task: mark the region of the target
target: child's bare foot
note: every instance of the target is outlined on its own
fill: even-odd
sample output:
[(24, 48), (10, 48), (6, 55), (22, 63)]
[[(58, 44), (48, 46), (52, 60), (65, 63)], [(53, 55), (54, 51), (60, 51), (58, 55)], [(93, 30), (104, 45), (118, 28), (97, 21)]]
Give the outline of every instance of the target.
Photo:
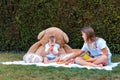
[(48, 61), (44, 61), (44, 64), (48, 64), (49, 62)]
[(94, 67), (103, 67), (103, 65), (101, 64), (97, 65), (92, 66)]
[(93, 64), (91, 65), (86, 65), (84, 66), (95, 67), (103, 67), (103, 65), (102, 64), (96, 65), (97, 64)]
[(103, 67), (103, 64), (99, 64), (98, 67)]
[(55, 58), (55, 59), (49, 61), (52, 62), (58, 62), (59, 60), (59, 58)]
[(44, 64), (48, 64), (49, 62), (47, 58), (44, 58), (44, 62), (43, 60)]

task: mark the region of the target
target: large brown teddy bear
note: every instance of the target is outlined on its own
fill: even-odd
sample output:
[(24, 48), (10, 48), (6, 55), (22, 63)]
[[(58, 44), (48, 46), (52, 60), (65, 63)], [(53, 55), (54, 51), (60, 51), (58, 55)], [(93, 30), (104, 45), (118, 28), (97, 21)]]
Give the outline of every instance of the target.
[(26, 54), (24, 55), (23, 60), (25, 61), (27, 57), (26, 58), (27, 54), (32, 53), (32, 54), (36, 54), (43, 57), (44, 55), (45, 57), (45, 45), (48, 41), (48, 37), (51, 36), (55, 36), (56, 40), (56, 44), (57, 42), (60, 46), (59, 53), (58, 51), (59, 55), (60, 56), (61, 56), (65, 54), (70, 53), (72, 52), (72, 48), (68, 45), (66, 44), (69, 42), (69, 38), (68, 38), (67, 34), (60, 29), (56, 27), (51, 27), (49, 28), (45, 30), (44, 30), (38, 34), (38, 37), (39, 41), (32, 45)]

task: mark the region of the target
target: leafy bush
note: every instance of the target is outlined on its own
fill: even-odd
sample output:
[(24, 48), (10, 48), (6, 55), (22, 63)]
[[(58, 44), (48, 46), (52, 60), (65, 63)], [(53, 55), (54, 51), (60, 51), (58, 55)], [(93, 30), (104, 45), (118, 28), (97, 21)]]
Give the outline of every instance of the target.
[(108, 45), (113, 53), (120, 53), (120, 30), (119, 32), (120, 24), (120, 5), (119, 7), (120, 1), (118, 0), (106, 0), (108, 1), (100, 0), (69, 0), (21, 0), (1, 0), (0, 3), (0, 33), (1, 31), (0, 38), (1, 38), (0, 45), (0, 51), (5, 51), (18, 50), (27, 51), (31, 45), (35, 43), (37, 41), (37, 37), (38, 33), (47, 28), (54, 26), (61, 28), (63, 31), (67, 33), (70, 39), (69, 45), (73, 48), (81, 48), (83, 44), (83, 40), (81, 36), (80, 30), (83, 26), (87, 25), (91, 25), (95, 30), (97, 36), (102, 37), (107, 41)]

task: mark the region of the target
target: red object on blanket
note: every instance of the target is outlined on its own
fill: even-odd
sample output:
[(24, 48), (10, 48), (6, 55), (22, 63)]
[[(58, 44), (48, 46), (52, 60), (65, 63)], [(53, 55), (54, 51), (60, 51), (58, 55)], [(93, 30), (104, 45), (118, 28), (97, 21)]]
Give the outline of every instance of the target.
[(50, 51), (53, 51), (54, 46), (51, 46), (50, 49)]
[(61, 61), (61, 60), (56, 63), (58, 64), (66, 64), (64, 65), (74, 64), (74, 59), (69, 60), (71, 61)]

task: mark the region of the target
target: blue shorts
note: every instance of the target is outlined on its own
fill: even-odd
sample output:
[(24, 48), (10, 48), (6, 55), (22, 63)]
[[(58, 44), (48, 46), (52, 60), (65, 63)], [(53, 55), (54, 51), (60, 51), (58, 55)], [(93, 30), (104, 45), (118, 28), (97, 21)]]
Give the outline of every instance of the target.
[(46, 56), (48, 59), (48, 60), (52, 60), (56, 58), (57, 56), (52, 53), (49, 52)]

